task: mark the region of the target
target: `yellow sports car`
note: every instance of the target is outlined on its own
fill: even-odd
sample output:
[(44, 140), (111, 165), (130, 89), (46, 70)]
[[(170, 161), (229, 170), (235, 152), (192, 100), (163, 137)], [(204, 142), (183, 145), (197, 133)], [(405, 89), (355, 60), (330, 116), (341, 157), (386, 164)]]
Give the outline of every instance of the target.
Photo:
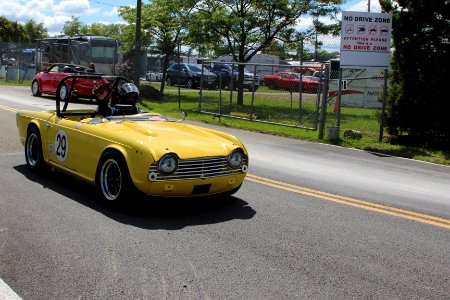
[[(32, 172), (39, 172), (49, 167), (79, 178), (96, 186), (100, 199), (112, 202), (122, 202), (133, 192), (137, 191), (148, 195), (174, 197), (188, 197), (213, 194), (230, 195), (238, 191), (246, 175), (248, 164), (248, 153), (243, 143), (234, 136), (218, 131), (191, 125), (178, 121), (171, 121), (159, 114), (154, 113), (126, 114), (129, 109), (124, 105), (118, 108), (123, 114), (118, 116), (101, 116), (93, 110), (68, 110), (72, 97), (67, 97), (63, 104), (57, 90), (56, 109), (42, 112), (23, 110), (18, 112), (16, 118), (21, 142), (25, 148), (25, 157), (27, 165)], [(58, 90), (69, 77), (73, 83), (78, 79), (105, 77), (98, 75), (78, 75), (65, 77), (58, 85)], [(110, 77), (112, 94), (117, 87), (117, 82), (126, 78)], [(77, 95), (72, 83), (69, 95)]]

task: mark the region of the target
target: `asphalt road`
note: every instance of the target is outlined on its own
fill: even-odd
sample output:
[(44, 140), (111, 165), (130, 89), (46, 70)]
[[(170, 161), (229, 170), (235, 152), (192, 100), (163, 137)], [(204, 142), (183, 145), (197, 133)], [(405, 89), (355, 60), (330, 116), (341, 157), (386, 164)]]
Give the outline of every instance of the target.
[(40, 176), (34, 175), (27, 170), (22, 147), (19, 143), (15, 121), (15, 110), (53, 108), (53, 98), (32, 98), (29, 88), (0, 86), (0, 276), (0, 300), (8, 286), (23, 299), (352, 299), (449, 299), (450, 292), (450, 168), (441, 166), (326, 145), (270, 136), (226, 128), (220, 128), (237, 136), (245, 142), (250, 154), (250, 169), (243, 188), (230, 199), (192, 199), (170, 200), (151, 199), (120, 210), (107, 208), (93, 200), (93, 187), (58, 173)]

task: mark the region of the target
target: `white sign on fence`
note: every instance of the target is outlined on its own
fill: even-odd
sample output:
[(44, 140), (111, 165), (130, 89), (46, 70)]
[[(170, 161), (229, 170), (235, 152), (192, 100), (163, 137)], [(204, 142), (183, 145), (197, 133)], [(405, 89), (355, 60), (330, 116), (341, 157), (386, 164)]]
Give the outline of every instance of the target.
[(340, 53), (340, 65), (346, 67), (389, 67), (390, 47), (392, 24), (392, 15), (387, 13), (350, 12), (345, 10), (342, 14), (341, 42)]

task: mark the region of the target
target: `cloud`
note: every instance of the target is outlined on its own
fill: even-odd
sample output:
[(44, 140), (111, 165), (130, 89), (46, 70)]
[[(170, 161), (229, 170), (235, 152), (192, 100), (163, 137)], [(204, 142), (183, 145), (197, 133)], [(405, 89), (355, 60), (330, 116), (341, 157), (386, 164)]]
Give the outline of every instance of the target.
[[(349, 6), (349, 7), (344, 10), (346, 11), (356, 11), (367, 12), (368, 10), (368, 2), (369, 1), (365, 0), (354, 4), (355, 5)], [(370, 12), (377, 13), (381, 12), (381, 7), (378, 0), (373, 0), (371, 1), (370, 2)]]
[(119, 8), (117, 7), (112, 8), (110, 11), (103, 13), (103, 15), (110, 17), (114, 17), (118, 16), (118, 10)]
[(30, 19), (34, 20), (38, 23), (42, 23), (46, 16), (43, 12), (50, 11), (53, 4), (53, 0), (33, 0), (23, 3), (12, 1), (4, 0), (0, 0), (0, 15), (5, 17), (10, 20), (17, 21), (22, 23)]
[(53, 13), (57, 15), (79, 16), (82, 15), (97, 13), (100, 10), (91, 8), (90, 4), (88, 0), (63, 0), (53, 7)]

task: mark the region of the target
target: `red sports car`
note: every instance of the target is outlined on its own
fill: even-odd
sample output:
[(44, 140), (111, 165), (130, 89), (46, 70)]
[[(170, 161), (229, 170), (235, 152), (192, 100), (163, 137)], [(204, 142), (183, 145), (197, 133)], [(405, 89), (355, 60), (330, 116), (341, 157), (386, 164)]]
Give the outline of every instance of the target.
[(300, 73), (288, 72), (276, 72), (275, 74), (269, 75), (264, 76), (263, 80), (264, 84), (271, 89), (282, 89), (294, 91), (299, 91), (301, 86), (303, 86), (303, 92), (318, 92), (320, 85), (320, 79), (316, 77), (308, 76), (300, 76)]
[[(31, 90), (34, 96), (40, 96), (43, 94), (56, 95), (56, 89), (60, 80), (69, 75), (80, 75), (85, 74), (94, 75), (91, 73), (87, 72), (87, 68), (79, 65), (55, 63), (44, 71), (36, 74), (32, 82)], [(75, 95), (72, 96), (83, 98), (88, 98), (92, 99), (95, 98), (94, 88), (95, 89), (102, 84), (109, 82), (105, 79), (101, 79), (99, 76), (99, 79), (78, 79), (74, 87)], [(72, 81), (67, 79), (67, 84), (62, 87), (60, 91), (60, 96), (63, 102), (68, 95), (69, 88)]]

